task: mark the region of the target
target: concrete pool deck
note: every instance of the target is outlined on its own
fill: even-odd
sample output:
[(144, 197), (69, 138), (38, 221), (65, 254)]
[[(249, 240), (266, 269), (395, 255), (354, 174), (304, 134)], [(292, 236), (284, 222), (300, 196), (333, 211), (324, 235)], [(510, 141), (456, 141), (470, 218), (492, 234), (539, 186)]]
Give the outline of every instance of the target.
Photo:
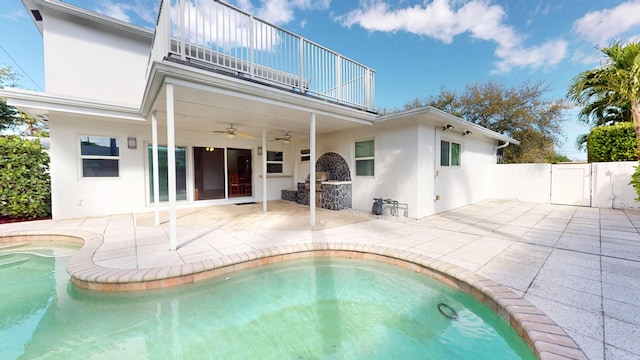
[[(95, 218), (38, 221), (0, 225), (0, 236), (23, 234), (78, 234), (96, 240), (82, 248), (87, 257), (74, 271), (96, 279), (102, 276), (116, 278), (136, 273), (142, 279), (168, 277), (197, 272), (210, 264), (256, 259), (255, 252), (264, 254), (282, 248), (300, 249), (383, 250), (408, 259), (422, 258), (437, 259), (433, 266), (448, 269), (450, 264), (495, 281), (543, 311), (573, 339), (590, 359), (640, 359), (640, 211), (603, 209), (491, 200), (406, 223), (373, 219), (348, 212), (335, 212), (318, 209), (316, 229), (311, 230), (308, 224), (308, 208), (294, 203), (279, 201), (268, 202), (270, 212), (262, 213), (262, 204), (217, 206), (178, 210), (178, 251), (168, 252), (167, 223), (153, 227), (153, 213), (117, 215)], [(101, 274), (97, 267), (110, 270)], [(551, 349), (548, 358), (558, 353)]]

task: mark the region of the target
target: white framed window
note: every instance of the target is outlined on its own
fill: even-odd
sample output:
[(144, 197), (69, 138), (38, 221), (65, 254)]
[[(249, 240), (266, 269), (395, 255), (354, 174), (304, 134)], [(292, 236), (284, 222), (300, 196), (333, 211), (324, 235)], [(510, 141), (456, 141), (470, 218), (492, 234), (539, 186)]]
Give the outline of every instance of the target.
[(375, 144), (373, 139), (371, 140), (359, 141), (355, 142), (355, 160), (356, 176), (374, 176), (375, 172), (375, 160), (374, 156), (375, 152)]
[(444, 140), (441, 140), (440, 165), (443, 166), (461, 166), (461, 151), (462, 149), (461, 144)]
[(300, 160), (301, 162), (310, 161), (310, 149), (304, 149), (300, 150)]
[(281, 174), (283, 171), (283, 151), (267, 151), (267, 173), (277, 173)]
[(119, 138), (115, 137), (87, 135), (80, 135), (79, 140), (82, 171), (82, 177), (86, 178), (101, 177), (119, 177)]

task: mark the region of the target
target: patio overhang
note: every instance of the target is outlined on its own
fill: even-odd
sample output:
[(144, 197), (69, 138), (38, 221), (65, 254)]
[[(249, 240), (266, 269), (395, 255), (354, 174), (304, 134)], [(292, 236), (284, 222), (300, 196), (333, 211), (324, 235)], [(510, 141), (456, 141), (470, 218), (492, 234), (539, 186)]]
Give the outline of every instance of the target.
[(155, 111), (160, 123), (166, 123), (166, 84), (174, 84), (174, 111), (176, 119), (176, 128), (199, 131), (208, 131), (219, 130), (233, 124), (241, 127), (243, 132), (258, 137), (264, 128), (268, 130), (268, 137), (282, 136), (283, 131), (289, 131), (297, 137), (305, 137), (309, 132), (309, 114), (314, 113), (317, 119), (317, 134), (329, 133), (364, 125), (373, 126), (378, 115), (280, 89), (178, 64), (154, 63), (152, 73), (147, 84), (140, 112), (145, 118)]

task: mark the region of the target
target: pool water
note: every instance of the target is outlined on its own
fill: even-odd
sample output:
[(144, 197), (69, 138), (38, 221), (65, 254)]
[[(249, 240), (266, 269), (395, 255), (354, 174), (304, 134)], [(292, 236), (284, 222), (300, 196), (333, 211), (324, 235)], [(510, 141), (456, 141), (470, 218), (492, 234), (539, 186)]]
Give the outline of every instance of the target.
[[(488, 308), (466, 294), (412, 271), (370, 261), (327, 258), (296, 260), (234, 273), (222, 278), (177, 288), (131, 293), (92, 292), (73, 287), (64, 269), (69, 256), (69, 248), (54, 246), (52, 253), (23, 251), (14, 255), (0, 249), (0, 359), (182, 359), (442, 359), (535, 359), (533, 353), (506, 323)], [(10, 257), (28, 259), (11, 263)]]

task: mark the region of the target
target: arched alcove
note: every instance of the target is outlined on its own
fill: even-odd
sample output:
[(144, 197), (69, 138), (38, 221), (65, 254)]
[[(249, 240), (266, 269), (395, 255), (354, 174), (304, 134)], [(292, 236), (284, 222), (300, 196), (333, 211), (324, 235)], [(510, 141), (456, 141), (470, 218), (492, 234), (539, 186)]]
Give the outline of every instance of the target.
[(340, 155), (336, 153), (332, 152), (327, 152), (322, 155), (316, 162), (316, 172), (327, 172), (331, 174), (331, 179), (341, 181), (351, 181), (351, 179), (349, 167), (345, 159)]

